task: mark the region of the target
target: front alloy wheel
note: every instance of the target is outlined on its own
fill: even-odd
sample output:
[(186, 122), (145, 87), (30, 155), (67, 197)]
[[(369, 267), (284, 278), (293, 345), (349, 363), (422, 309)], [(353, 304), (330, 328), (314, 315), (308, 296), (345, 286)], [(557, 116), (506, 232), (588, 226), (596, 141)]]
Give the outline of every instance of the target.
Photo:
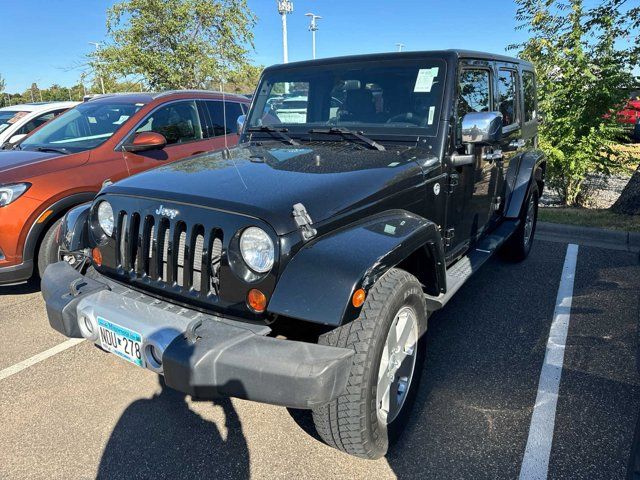
[(408, 419), (419, 384), (424, 360), (424, 335), (427, 324), (427, 312), (422, 286), (414, 276), (400, 269), (391, 269), (376, 282), (370, 290), (358, 318), (352, 322), (335, 329), (320, 337), (319, 343), (353, 349), (355, 353), (346, 392), (334, 401), (313, 411), (314, 423), (319, 434), (327, 444), (354, 456), (370, 459), (379, 458), (387, 453), (389, 446), (399, 435)]

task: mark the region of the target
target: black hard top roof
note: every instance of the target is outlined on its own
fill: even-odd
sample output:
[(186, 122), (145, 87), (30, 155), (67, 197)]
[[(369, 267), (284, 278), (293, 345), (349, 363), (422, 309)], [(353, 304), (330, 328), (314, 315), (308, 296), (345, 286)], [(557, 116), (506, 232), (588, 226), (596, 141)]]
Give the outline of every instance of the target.
[(371, 61), (377, 61), (420, 58), (467, 59), (492, 60), (514, 63), (533, 69), (533, 65), (527, 61), (514, 57), (503, 55), (469, 50), (455, 49), (448, 50), (416, 51), (367, 54), (325, 58), (321, 59), (288, 63), (275, 65), (267, 68), (266, 71), (311, 66), (328, 65), (338, 63), (345, 63)]

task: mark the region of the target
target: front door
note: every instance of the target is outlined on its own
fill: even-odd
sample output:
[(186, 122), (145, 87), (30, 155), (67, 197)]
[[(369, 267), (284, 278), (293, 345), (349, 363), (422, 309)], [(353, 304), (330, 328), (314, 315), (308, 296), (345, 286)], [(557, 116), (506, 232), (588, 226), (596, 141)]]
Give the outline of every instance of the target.
[(493, 73), (492, 65), (487, 62), (475, 62), (472, 64), (463, 66), (459, 76), (456, 110), (457, 123), (455, 144), (459, 154), (469, 153), (474, 155), (474, 163), (460, 167), (450, 167), (451, 185), (451, 195), (448, 202), (446, 239), (448, 257), (454, 257), (465, 250), (484, 231), (491, 217), (496, 189), (497, 171), (497, 162), (485, 159), (485, 155), (493, 152), (493, 147), (476, 147), (470, 152), (464, 150), (469, 147), (461, 144), (461, 122), (465, 114), (473, 112), (489, 112), (494, 110), (493, 91), (492, 85)]

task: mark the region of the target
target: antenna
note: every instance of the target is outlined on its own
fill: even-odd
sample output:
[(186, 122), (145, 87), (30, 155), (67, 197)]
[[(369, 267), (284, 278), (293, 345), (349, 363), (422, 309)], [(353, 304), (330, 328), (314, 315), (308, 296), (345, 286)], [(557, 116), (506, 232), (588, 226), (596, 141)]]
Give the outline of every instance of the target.
[(230, 152), (228, 148), (227, 131), (226, 103), (226, 97), (224, 87), (224, 79), (221, 79), (220, 83), (222, 95), (223, 103), (223, 117), (224, 139), (224, 146), (225, 156), (230, 159)]

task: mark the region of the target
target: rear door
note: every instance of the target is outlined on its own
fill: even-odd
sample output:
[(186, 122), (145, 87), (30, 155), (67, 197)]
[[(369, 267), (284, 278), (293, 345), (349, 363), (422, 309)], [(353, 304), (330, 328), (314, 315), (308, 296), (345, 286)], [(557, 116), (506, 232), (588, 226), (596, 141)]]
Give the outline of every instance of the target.
[(497, 187), (494, 202), (494, 214), (500, 212), (504, 203), (504, 187), (506, 179), (506, 173), (511, 162), (524, 152), (527, 145), (523, 129), (523, 107), (522, 82), (517, 64), (501, 62), (495, 62), (495, 92), (496, 104), (495, 109), (503, 115), (502, 141), (500, 147), (502, 158), (495, 160), (497, 171)]
[(237, 123), (238, 117), (244, 114), (241, 104), (234, 101), (208, 100), (202, 100), (200, 102), (207, 117), (207, 125), (205, 129), (205, 134), (209, 141), (211, 146), (210, 150), (215, 150), (236, 145), (238, 140), (237, 129)]

